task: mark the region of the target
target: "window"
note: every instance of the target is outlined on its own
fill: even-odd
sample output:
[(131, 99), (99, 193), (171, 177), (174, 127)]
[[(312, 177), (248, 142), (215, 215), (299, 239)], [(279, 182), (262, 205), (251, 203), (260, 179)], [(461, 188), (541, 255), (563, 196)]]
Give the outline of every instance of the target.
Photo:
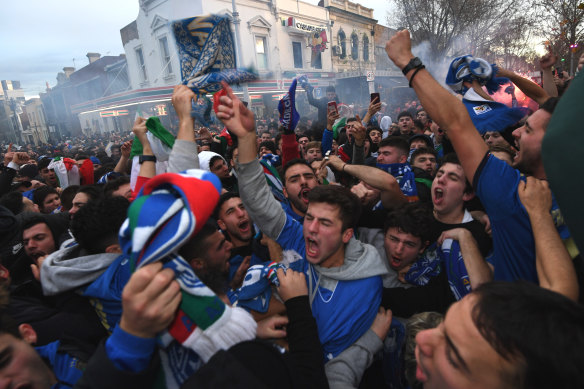
[(292, 42), (294, 65), (295, 68), (303, 68), (302, 48), (302, 44), (299, 42)]
[(142, 82), (146, 82), (148, 80), (146, 70), (143, 53), (142, 48), (138, 48), (135, 50), (139, 69), (140, 76)]
[(166, 36), (165, 36), (161, 38), (160, 37), (159, 42), (161, 55), (164, 72), (165, 75), (171, 75), (173, 72), (170, 55), (170, 51), (168, 45), (168, 41)]
[(351, 55), (353, 60), (357, 60), (359, 56), (358, 53), (358, 37), (356, 33), (353, 33), (351, 36)]
[(320, 51), (314, 52), (316, 51), (312, 51), (311, 66), (316, 69), (322, 69), (322, 54)]
[(365, 34), (363, 37), (363, 59), (364, 61), (368, 61), (369, 59), (369, 40), (367, 36)]
[(256, 56), (258, 69), (264, 70), (267, 69), (268, 65), (266, 45), (266, 38), (264, 37), (255, 37)]
[(344, 59), (345, 57), (346, 59), (346, 36), (343, 30), (340, 30), (338, 34), (338, 38), (339, 44), (341, 48), (340, 58)]

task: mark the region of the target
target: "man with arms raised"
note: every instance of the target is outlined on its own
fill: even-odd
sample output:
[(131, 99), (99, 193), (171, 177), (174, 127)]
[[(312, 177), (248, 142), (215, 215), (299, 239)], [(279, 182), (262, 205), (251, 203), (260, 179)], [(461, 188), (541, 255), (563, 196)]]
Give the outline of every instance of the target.
[[(409, 31), (405, 30), (397, 33), (386, 45), (386, 51), (394, 63), (404, 72), (429, 115), (446, 131), (457, 153), (467, 178), (473, 185), (490, 218), (494, 245), (494, 254), (491, 261), (494, 266), (494, 280), (511, 280), (522, 279), (537, 282), (535, 246), (532, 230), (525, 208), (521, 205), (517, 192), (518, 185), (521, 178), (520, 171), (540, 179), (546, 178), (541, 156), (541, 143), (555, 105), (554, 99), (549, 99), (546, 93), (539, 86), (508, 71), (500, 70), (498, 76), (508, 77), (525, 93), (541, 104), (541, 108), (531, 115), (526, 121), (524, 125), (513, 132), (519, 151), (514, 160), (514, 168), (489, 154), (488, 147), (474, 126), (466, 109), (461, 102), (439, 85), (421, 63), (412, 53)], [(552, 260), (551, 263), (541, 263), (544, 273), (555, 271)], [(563, 238), (567, 238), (567, 231), (559, 231)]]
[[(312, 311), (317, 323), (326, 361), (333, 359), (362, 336), (371, 325), (377, 313), (381, 297), (382, 282), (380, 275), (386, 271), (377, 252), (373, 246), (363, 244), (353, 237), (354, 226), (360, 214), (359, 200), (346, 188), (334, 185), (316, 187), (308, 193), (308, 203), (302, 225), (284, 211), (273, 197), (268, 187), (260, 164), (256, 157), (255, 121), (252, 113), (244, 107), (228, 86), (224, 85), (228, 95), (221, 97), (218, 116), (228, 129), (238, 137), (240, 154), (237, 170), (241, 180), (240, 195), (249, 213), (265, 234), (279, 243), (284, 251), (284, 259), (293, 269), (302, 271), (306, 274)], [(289, 192), (288, 180), (304, 173), (304, 165), (297, 164), (288, 169), (285, 175)], [(299, 172), (290, 171), (298, 166)]]

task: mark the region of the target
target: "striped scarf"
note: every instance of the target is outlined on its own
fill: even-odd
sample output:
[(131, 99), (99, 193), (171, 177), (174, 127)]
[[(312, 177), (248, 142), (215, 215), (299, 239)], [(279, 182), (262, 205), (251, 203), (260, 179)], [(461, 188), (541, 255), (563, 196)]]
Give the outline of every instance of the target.
[[(128, 210), (128, 217), (120, 229), (120, 245), (129, 259), (133, 270), (157, 261), (163, 261), (164, 267), (173, 269), (182, 292), (182, 300), (174, 320), (166, 332), (160, 335), (161, 351), (167, 387), (178, 387), (200, 364), (199, 357), (204, 363), (217, 351), (242, 341), (255, 338), (256, 325), (252, 318), (242, 309), (228, 307), (205, 285), (198, 278), (188, 263), (178, 253), (179, 248), (200, 230), (212, 213), (218, 201), (221, 190), (220, 180), (214, 174), (193, 168), (180, 174), (168, 173), (155, 176), (146, 183)], [(163, 362), (173, 360), (172, 355), (188, 355), (187, 361), (180, 365)], [(193, 351), (180, 351), (181, 345)]]

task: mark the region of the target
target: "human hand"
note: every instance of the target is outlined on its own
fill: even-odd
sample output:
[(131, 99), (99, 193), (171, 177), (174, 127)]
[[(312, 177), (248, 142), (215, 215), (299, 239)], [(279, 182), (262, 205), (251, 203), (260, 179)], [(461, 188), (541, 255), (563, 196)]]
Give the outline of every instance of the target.
[(518, 194), (521, 202), (530, 216), (537, 214), (549, 214), (552, 206), (552, 194), (547, 181), (528, 176), (525, 182), (520, 181), (518, 187)]
[(286, 316), (277, 315), (273, 315), (262, 320), (257, 323), (257, 330), (256, 334), (258, 338), (264, 339), (283, 338), (287, 336), (286, 330), (284, 326), (288, 324), (289, 320)]
[(386, 43), (385, 50), (388, 56), (394, 63), (398, 68), (403, 69), (409, 62), (414, 56), (411, 51), (411, 43), (410, 32), (406, 30), (399, 31)]
[(12, 152), (12, 149), (13, 143), (10, 143), (5, 154), (4, 155), (4, 162), (5, 166), (12, 161), (12, 160), (14, 156), (14, 152)]
[(327, 112), (327, 129), (332, 130), (333, 126), (335, 122), (340, 116), (338, 112), (332, 110)]
[(382, 341), (384, 341), (390, 328), (392, 319), (392, 311), (389, 309), (385, 310), (383, 307), (379, 307), (378, 312), (372, 324), (371, 329)]
[(367, 135), (366, 129), (363, 125), (359, 116), (360, 115), (356, 115), (357, 120), (358, 121), (354, 122), (352, 134), (354, 139), (357, 146), (363, 146), (365, 140)]
[(472, 233), (471, 235), (470, 231), (465, 228), (456, 228), (442, 232), (442, 233), (437, 241), (441, 246), (445, 240), (448, 239), (452, 239), (457, 241), (461, 241), (470, 237), (472, 238)]
[(202, 127), (198, 130), (198, 134), (200, 138), (201, 139), (212, 139), (212, 136), (208, 128), (204, 127)]
[(558, 59), (557, 55), (556, 55), (550, 51), (548, 53), (539, 59), (539, 63), (542, 70), (549, 70), (556, 63)]
[(324, 162), (322, 166), (330, 166), (334, 168), (334, 169), (338, 171), (342, 171), (342, 169), (345, 164), (339, 157), (331, 154), (329, 154), (328, 159), (329, 160), (323, 160), (323, 163)]
[(147, 140), (146, 135), (148, 130), (146, 126), (146, 119), (145, 119), (141, 117), (137, 117), (135, 121), (133, 126), (132, 131), (142, 143), (142, 139), (146, 138)]
[(192, 120), (191, 115), (192, 106), (192, 102), (195, 98), (195, 94), (191, 89), (184, 85), (178, 85), (174, 87), (172, 98), (172, 103), (175, 110), (180, 121), (187, 120)]
[(120, 325), (123, 330), (135, 336), (146, 338), (152, 338), (171, 324), (182, 297), (179, 284), (175, 279), (175, 275), (172, 269), (162, 269), (162, 262), (155, 262), (139, 269), (131, 276), (122, 293), (122, 306), (123, 310)]
[(303, 273), (288, 269), (285, 271), (281, 268), (277, 269), (277, 274), (280, 285), (277, 289), (280, 296), (284, 302), (292, 298), (309, 294), (308, 293), (305, 277)]
[(230, 288), (234, 290), (240, 288), (242, 284), (245, 277), (246, 273), (250, 266), (251, 256), (246, 256), (241, 263), (236, 271), (232, 280), (230, 283)]
[(583, 66), (584, 68), (584, 52), (580, 57), (578, 61), (577, 70), (577, 72), (580, 72), (582, 68)]
[(378, 112), (381, 110), (382, 103), (380, 102), (378, 97), (376, 95), (376, 98), (372, 101), (370, 103), (368, 109), (368, 113), (370, 117), (372, 117)]
[(220, 97), (217, 115), (216, 116), (220, 119), (230, 132), (234, 134), (238, 137), (244, 137), (247, 135), (251, 135), (255, 136), (255, 119), (254, 115), (233, 92), (227, 83), (222, 82), (222, 85), (227, 94)]
[(33, 276), (36, 280), (40, 282), (41, 281), (40, 274), (41, 269), (43, 263), (48, 256), (49, 255), (45, 255), (38, 258), (32, 261), (36, 262), (30, 265)]
[(121, 153), (123, 158), (128, 159), (130, 155), (133, 141), (131, 140), (123, 143), (120, 149), (121, 149)]

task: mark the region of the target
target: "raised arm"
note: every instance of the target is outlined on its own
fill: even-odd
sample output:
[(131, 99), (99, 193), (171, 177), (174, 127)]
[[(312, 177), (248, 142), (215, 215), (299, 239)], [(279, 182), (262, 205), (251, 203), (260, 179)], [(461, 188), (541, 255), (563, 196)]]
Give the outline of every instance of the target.
[(542, 105), (550, 97), (547, 92), (538, 85), (530, 80), (519, 75), (509, 70), (504, 69), (500, 69), (496, 76), (502, 77), (506, 77), (510, 79), (526, 96), (532, 99), (540, 105)]
[(549, 96), (554, 97), (558, 97), (558, 90), (553, 78), (552, 66), (558, 61), (558, 57), (550, 51), (543, 57), (539, 61), (542, 72), (542, 82), (543, 88)]
[(552, 196), (547, 181), (528, 176), (526, 182), (520, 181), (518, 188), (519, 197), (529, 216), (534, 236), (536, 252), (536, 268), (541, 287), (557, 292), (577, 302), (579, 290), (576, 272), (572, 260), (559, 235), (553, 221), (550, 211), (552, 204)]
[[(472, 182), (477, 169), (488, 150), (487, 146), (473, 124), (466, 109), (460, 100), (459, 100), (440, 85), (426, 69), (418, 70), (415, 77), (411, 83), (422, 105), (430, 117), (439, 124), (441, 128), (446, 130), (464, 169), (467, 179)], [(402, 70), (414, 56), (411, 51), (411, 43), (409, 30), (402, 30), (395, 34), (386, 45), (386, 51), (390, 59)], [(416, 70), (412, 69), (406, 74), (406, 78), (410, 81)]]
[(342, 171), (364, 182), (372, 187), (381, 191), (381, 196), (382, 204), (388, 209), (398, 204), (405, 203), (407, 200), (402, 192), (396, 179), (388, 173), (380, 169), (364, 165), (360, 165), (348, 164), (344, 162), (338, 157), (331, 155), (326, 163), (338, 171)]
[(493, 280), (493, 274), (492, 270), (481, 254), (478, 245), (471, 232), (465, 228), (455, 228), (455, 229), (444, 231), (438, 239), (438, 243), (441, 245), (445, 239), (453, 239), (459, 242), (460, 248), (460, 253), (463, 259), (470, 281), (472, 289), (476, 289), (479, 285)]
[(286, 221), (286, 215), (282, 208), (272, 195), (265, 178), (262, 167), (257, 159), (257, 148), (254, 116), (233, 93), (230, 87), (224, 83), (223, 87), (227, 91), (227, 95), (220, 98), (217, 116), (224, 124), (230, 132), (238, 137), (239, 153), (237, 167), (239, 187), (241, 198), (252, 219), (267, 236), (275, 240), (279, 237)]
[(191, 89), (183, 85), (179, 85), (174, 88), (172, 99), (172, 103), (179, 119), (179, 127), (177, 137), (170, 155), (168, 170), (170, 172), (178, 172), (189, 169), (195, 168), (199, 168), (198, 151), (194, 131), (194, 120), (191, 116), (192, 102), (195, 96)]

